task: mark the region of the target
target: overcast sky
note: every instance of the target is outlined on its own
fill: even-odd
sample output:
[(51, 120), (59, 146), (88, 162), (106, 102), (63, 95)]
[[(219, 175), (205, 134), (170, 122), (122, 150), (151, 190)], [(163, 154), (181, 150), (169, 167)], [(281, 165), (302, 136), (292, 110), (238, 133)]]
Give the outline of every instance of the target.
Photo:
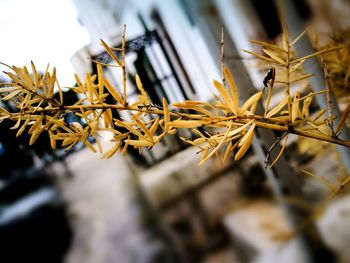
[[(48, 62), (57, 68), (58, 77), (59, 81), (62, 86), (70, 86), (74, 84), (74, 71), (70, 61), (71, 56), (79, 49), (89, 42), (89, 36), (86, 30), (78, 23), (76, 10), (70, 0), (0, 0), (0, 34), (1, 38), (0, 49), (0, 61), (12, 65), (21, 66), (25, 65), (29, 66), (32, 59), (38, 68), (44, 71)], [(3, 67), (0, 67), (1, 71), (8, 70)]]

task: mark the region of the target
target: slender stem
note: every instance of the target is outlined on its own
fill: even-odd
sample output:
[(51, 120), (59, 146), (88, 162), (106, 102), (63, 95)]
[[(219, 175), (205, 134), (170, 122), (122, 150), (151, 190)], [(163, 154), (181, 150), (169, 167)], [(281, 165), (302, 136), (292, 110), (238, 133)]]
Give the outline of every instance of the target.
[[(280, 124), (282, 120), (275, 118), (265, 118), (262, 116), (257, 115), (239, 116), (217, 116), (214, 118), (200, 114), (193, 114), (181, 113), (170, 111), (169, 114), (173, 117), (182, 117), (191, 120), (203, 120), (204, 123), (209, 124), (215, 124), (227, 121), (233, 121), (237, 123), (244, 124), (248, 123), (252, 119), (256, 120), (256, 124), (258, 127), (276, 131), (287, 132), (298, 135), (345, 146), (350, 148), (350, 141), (346, 141), (326, 135), (314, 133)], [(135, 111), (159, 115), (164, 115), (164, 111), (161, 109), (156, 107), (148, 108), (141, 108), (134, 106), (113, 105), (107, 104), (97, 104), (95, 105), (76, 105), (39, 109), (35, 112), (24, 111), (19, 113), (12, 113), (10, 119), (14, 120), (18, 120), (19, 116), (25, 114), (32, 115), (35, 113), (67, 111), (72, 111), (91, 110), (105, 109), (126, 110)]]
[[(276, 141), (272, 144), (267, 152), (266, 157), (264, 162), (265, 166), (265, 168), (266, 170), (269, 165), (269, 160), (271, 153), (271, 152), (277, 144), (279, 144), (288, 134), (288, 132), (285, 132), (282, 136), (278, 137), (277, 137)], [(283, 148), (281, 151), (282, 152)]]
[(327, 122), (332, 132), (332, 137), (335, 137), (335, 133), (334, 128), (332, 116), (332, 104), (330, 90), (330, 78), (327, 67), (326, 68), (326, 63), (323, 57), (322, 59), (324, 71), (324, 76), (325, 78), (327, 103), (328, 117)]
[(292, 117), (292, 103), (290, 89), (290, 47), (289, 38), (287, 37), (288, 48), (286, 56), (286, 90), (288, 97), (288, 110), (290, 119), (290, 123), (292, 123), (293, 118)]
[(125, 56), (125, 38), (126, 30), (126, 26), (124, 23), (124, 27), (122, 35), (122, 69), (123, 87), (123, 100), (125, 106), (126, 104), (126, 73)]
[(296, 129), (289, 133), (291, 133), (302, 136), (315, 139), (332, 143), (348, 147), (350, 147), (350, 141), (346, 141), (328, 136), (320, 134), (313, 133), (306, 131), (301, 131), (298, 129)]
[(226, 86), (226, 82), (224, 72), (225, 57), (224, 52), (224, 28), (222, 25), (221, 38), (221, 44), (220, 42), (221, 48), (221, 66), (222, 82), (223, 86), (227, 87)]

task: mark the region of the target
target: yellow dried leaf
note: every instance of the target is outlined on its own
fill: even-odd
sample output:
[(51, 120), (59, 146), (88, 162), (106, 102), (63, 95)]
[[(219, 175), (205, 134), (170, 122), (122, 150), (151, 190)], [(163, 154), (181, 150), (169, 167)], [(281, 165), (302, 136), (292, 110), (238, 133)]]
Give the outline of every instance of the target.
[(34, 130), (31, 136), (29, 143), (29, 145), (33, 145), (38, 138), (40, 134), (44, 131), (42, 128), (37, 128), (39, 129)]
[(122, 155), (125, 156), (127, 152), (128, 144), (129, 143), (125, 143), (122, 150)]
[[(75, 138), (73, 142), (65, 149), (65, 152), (67, 152), (71, 150), (76, 144), (78, 142), (78, 138)], [(62, 142), (62, 146), (65, 146), (63, 144)]]
[(309, 115), (309, 107), (312, 101), (312, 96), (310, 96), (306, 98), (303, 102), (303, 106), (301, 114), (304, 119), (308, 119)]
[(147, 140), (152, 142), (153, 138), (153, 136), (144, 123), (137, 117), (135, 117), (136, 122), (139, 127), (139, 129), (140, 127), (142, 131), (143, 130), (146, 136), (146, 138)]
[(226, 79), (229, 86), (232, 98), (233, 103), (235, 108), (235, 111), (238, 112), (239, 102), (239, 98), (236, 84), (234, 80), (233, 76), (230, 71), (225, 65), (223, 68), (223, 73)]
[(250, 120), (249, 122), (237, 128), (230, 131), (229, 133), (229, 137), (235, 136), (236, 135), (243, 131), (245, 129), (254, 122), (256, 121), (254, 120)]
[(350, 110), (350, 104), (348, 104), (348, 105), (342, 114), (341, 118), (340, 118), (339, 122), (335, 131), (335, 134), (338, 134), (343, 126), (349, 114)]
[(126, 142), (124, 143), (128, 143), (126, 144), (137, 147), (148, 147), (153, 146), (153, 143), (148, 140), (136, 140), (128, 139), (124, 141)]
[(270, 169), (279, 159), (282, 155), (282, 154), (284, 151), (286, 147), (288, 139), (288, 133), (285, 137), (285, 140), (283, 146), (280, 151), (276, 158), (274, 160), (269, 166)]
[(297, 91), (294, 96), (292, 107), (292, 122), (294, 122), (299, 115), (300, 110), (299, 109), (299, 105), (300, 93), (301, 92)]
[(28, 132), (30, 134), (38, 127), (42, 125), (42, 121), (44, 117), (43, 115), (40, 115), (31, 127)]
[(21, 89), (21, 87), (17, 86), (14, 86), (10, 87), (0, 88), (0, 93), (5, 92), (11, 92)]
[(252, 55), (262, 60), (266, 60), (264, 61), (275, 63), (275, 60), (271, 58), (258, 54), (254, 52), (243, 49), (242, 49), (243, 51)]
[(56, 142), (54, 134), (51, 130), (48, 130), (50, 141), (50, 145), (53, 151), (54, 150), (56, 149)]
[(201, 165), (202, 164), (217, 152), (221, 146), (225, 141), (230, 131), (232, 126), (232, 122), (231, 121), (227, 129), (227, 130), (224, 135), (220, 142), (217, 145), (207, 156), (200, 161), (199, 165)]
[(326, 109), (322, 109), (317, 113), (316, 114), (313, 120), (314, 122), (318, 120), (326, 111)]
[(98, 64), (96, 65), (97, 67), (98, 83), (99, 95), (102, 95), (103, 94), (104, 86), (104, 78), (102, 65)]
[[(247, 151), (250, 147), (252, 143), (254, 136), (254, 131), (256, 123), (254, 122), (251, 126), (247, 133), (246, 133), (240, 141), (238, 145), (240, 147), (235, 156), (235, 159), (236, 161), (242, 158)], [(241, 143), (242, 142), (244, 143)]]
[(197, 146), (194, 142), (186, 138), (180, 136), (180, 139), (186, 143), (191, 144), (189, 145)]
[(99, 153), (102, 154), (102, 145), (99, 139), (95, 136), (95, 140)]
[(34, 61), (31, 61), (31, 65), (32, 71), (33, 76), (35, 85), (37, 88), (39, 85), (39, 76), (38, 76), (36, 68), (33, 62)]
[(300, 61), (309, 59), (320, 55), (326, 53), (330, 52), (344, 48), (344, 46), (338, 46), (336, 47), (328, 48), (305, 56), (294, 60), (292, 61), (291, 62), (291, 63), (295, 63), (300, 62)]
[(30, 119), (30, 117), (28, 117), (24, 123), (18, 131), (16, 135), (16, 137), (19, 137), (23, 132), (29, 123)]
[(273, 116), (283, 109), (287, 104), (289, 100), (289, 96), (287, 95), (280, 103), (268, 112), (265, 116), (265, 118), (269, 118)]
[(158, 116), (153, 123), (149, 130), (152, 135), (152, 137), (158, 128), (159, 126), (160, 117)]
[(120, 141), (118, 141), (114, 146), (102, 155), (102, 159), (108, 159), (114, 155), (119, 149), (121, 145), (122, 142)]
[(2, 98), (3, 101), (5, 101), (9, 100), (18, 95), (21, 91), (22, 90), (16, 90), (14, 91)]
[(291, 42), (290, 46), (292, 46), (299, 41), (299, 40), (304, 34), (310, 30), (311, 26), (311, 25), (309, 26), (301, 33)]
[(18, 118), (18, 119), (14, 126), (9, 129), (17, 129), (20, 125), (22, 118), (21, 114)]
[(288, 30), (286, 25), (283, 22), (282, 25), (282, 44), (283, 48), (287, 53), (289, 49), (289, 47), (288, 31)]
[(103, 112), (103, 117), (104, 127), (107, 128), (111, 125), (110, 124), (112, 121), (109, 116), (108, 112), (106, 111)]
[(141, 138), (145, 138), (144, 137), (139, 131), (135, 129), (131, 126), (126, 124), (119, 120), (115, 120), (115, 125), (126, 128), (127, 129), (132, 133)]
[(60, 103), (60, 105), (63, 105), (64, 104), (63, 99), (63, 93), (61, 88), (58, 82), (56, 80), (56, 83), (58, 88)]
[(290, 75), (294, 73), (294, 72), (300, 68), (300, 66), (304, 64), (305, 60), (301, 60), (301, 61), (297, 63), (293, 66), (290, 68), (289, 73)]
[(107, 89), (114, 99), (118, 102), (123, 105), (124, 104), (122, 99), (120, 95), (115, 89), (109, 82), (107, 79), (104, 79), (104, 84)]
[(191, 120), (174, 120), (169, 124), (175, 128), (195, 128), (199, 127), (203, 125), (203, 121)]
[(260, 92), (258, 92), (251, 96), (242, 106), (240, 110), (240, 114), (244, 114), (246, 112), (248, 108), (255, 104), (257, 104), (261, 97), (263, 93), (261, 90)]
[(177, 130), (171, 126), (170, 127), (168, 131), (168, 134), (172, 135), (176, 134)]
[(196, 139), (192, 142), (196, 145), (199, 145), (205, 142), (207, 142), (208, 138), (205, 138), (201, 137)]
[(258, 102), (257, 102), (253, 104), (249, 110), (250, 113), (255, 114), (256, 109), (258, 104)]
[[(72, 143), (74, 144), (78, 141), (78, 137), (74, 135), (71, 136), (66, 138), (62, 137), (63, 139), (62, 146), (66, 146), (72, 144)], [(57, 137), (59, 138), (62, 136)]]
[(96, 150), (93, 146), (88, 140), (86, 137), (83, 141), (83, 142), (92, 152), (96, 153)]
[(278, 51), (271, 50), (267, 49), (263, 49), (264, 52), (270, 57), (277, 62), (282, 65), (286, 65), (286, 61), (282, 59), (279, 55)]
[(213, 82), (214, 85), (221, 95), (226, 105), (227, 105), (231, 112), (237, 115), (238, 111), (238, 105), (234, 103), (233, 99), (232, 98), (229, 94), (227, 90), (222, 84), (215, 80)]
[(232, 141), (230, 141), (225, 151), (223, 158), (223, 162), (225, 162), (230, 153), (231, 154), (233, 150), (232, 144)]
[(313, 74), (306, 74), (302, 76), (291, 80), (290, 81), (289, 83), (291, 84), (296, 82), (310, 78), (311, 77), (316, 75)]
[(49, 82), (47, 94), (48, 96), (52, 96), (54, 93), (54, 87), (56, 80), (56, 70), (54, 67), (53, 70), (52, 74), (49, 79)]
[(139, 90), (142, 96), (144, 96), (146, 99), (148, 96), (147, 94), (143, 87), (142, 83), (138, 74), (136, 74), (135, 79), (137, 87)]
[(114, 53), (112, 49), (101, 39), (100, 38), (101, 43), (105, 49), (106, 51), (110, 56), (119, 66), (123, 66), (122, 62), (120, 61)]
[(164, 131), (168, 131), (169, 127), (170, 119), (170, 115), (168, 105), (165, 98), (163, 97), (162, 103), (163, 102), (164, 119)]
[(174, 103), (171, 105), (177, 108), (188, 109), (196, 111), (204, 114), (205, 115), (210, 116), (210, 117), (214, 115), (208, 110), (202, 107), (187, 103), (190, 101), (184, 101), (186, 102)]
[(254, 40), (249, 41), (254, 44), (257, 44), (267, 48), (273, 49), (277, 51), (281, 51), (285, 52), (285, 50), (284, 50), (278, 46), (268, 43), (260, 41)]
[(207, 157), (209, 150), (209, 148), (205, 148), (202, 152), (202, 155), (199, 163), (201, 163), (203, 160), (204, 159)]
[(206, 137), (203, 133), (196, 129), (192, 129), (192, 132), (197, 135), (201, 137), (202, 138), (206, 138)]
[(242, 147), (244, 145), (251, 135), (252, 134), (254, 134), (254, 130), (256, 126), (256, 122), (254, 121), (251, 125), (249, 129), (240, 140), (238, 146), (238, 147)]

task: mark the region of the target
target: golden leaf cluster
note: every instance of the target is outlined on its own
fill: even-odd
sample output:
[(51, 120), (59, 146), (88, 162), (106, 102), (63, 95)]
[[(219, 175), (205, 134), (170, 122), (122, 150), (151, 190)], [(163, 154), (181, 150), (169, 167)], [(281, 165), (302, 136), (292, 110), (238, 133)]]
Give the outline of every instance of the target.
[[(311, 116), (309, 109), (314, 96), (329, 92), (313, 93), (303, 95), (298, 92), (291, 94), (290, 86), (312, 76), (311, 74), (300, 74), (300, 69), (306, 60), (324, 53), (340, 49), (342, 47), (332, 47), (301, 58), (294, 57), (291, 48), (305, 32), (293, 41), (289, 41), (287, 31), (284, 27), (283, 44), (279, 46), (259, 41), (252, 42), (262, 47), (263, 54), (245, 51), (271, 65), (272, 71), (268, 78), (264, 80), (268, 87), (267, 91), (258, 91), (245, 101), (240, 103), (237, 85), (228, 68), (223, 65), (223, 82), (214, 80), (213, 85), (219, 94), (213, 103), (188, 100), (169, 105), (164, 97), (161, 105), (155, 105), (150, 99), (137, 74), (134, 80), (139, 91), (138, 100), (130, 105), (126, 93), (125, 40), (125, 27), (121, 48), (113, 48), (101, 40), (101, 44), (115, 63), (114, 67), (122, 72), (122, 82), (121, 93), (110, 83), (103, 73), (104, 68), (111, 65), (95, 61), (97, 68), (97, 75), (87, 74), (84, 79), (76, 78), (77, 86), (71, 88), (81, 99), (72, 105), (64, 103), (62, 90), (56, 78), (55, 67), (50, 73), (49, 66), (43, 74), (39, 74), (32, 62), (32, 75), (26, 67), (21, 68), (6, 65), (11, 71), (5, 73), (12, 81), (1, 85), (0, 92), (3, 101), (8, 101), (16, 106), (16, 111), (10, 112), (4, 108), (0, 108), (0, 118), (14, 121), (13, 129), (18, 129), (17, 137), (26, 131), (31, 135), (29, 144), (33, 144), (42, 133), (48, 133), (52, 148), (56, 148), (57, 142), (68, 150), (79, 142), (83, 143), (94, 152), (98, 151), (102, 153), (102, 158), (109, 158), (119, 151), (126, 154), (128, 148), (132, 147), (141, 151), (144, 148), (150, 149), (166, 136), (176, 134), (179, 129), (190, 129), (196, 135), (196, 139), (180, 138), (184, 141), (198, 148), (201, 155), (200, 165), (215, 155), (220, 161), (224, 161), (233, 154), (236, 161), (242, 158), (252, 144), (256, 128), (263, 128), (283, 132), (287, 134), (291, 133), (350, 147), (350, 142), (339, 139), (337, 133), (341, 129), (330, 125), (336, 117), (331, 112), (326, 116), (327, 109), (322, 109), (315, 115)], [(285, 86), (285, 95), (276, 106), (270, 107), (273, 85), (278, 82)], [(106, 150), (102, 150), (100, 134), (103, 130), (113, 133), (113, 146)], [(265, 96), (266, 100), (265, 111), (262, 115), (256, 113), (257, 106)], [(129, 111), (130, 119), (116, 118), (113, 112)], [(75, 115), (83, 121), (68, 123), (64, 117), (68, 114)], [(107, 97), (113, 98), (115, 103), (107, 103)], [(58, 89), (58, 100), (53, 94)], [(92, 137), (96, 143), (90, 143)], [(277, 161), (282, 151), (273, 162)], [(284, 136), (285, 144), (288, 136)], [(347, 118), (345, 113), (342, 118)]]

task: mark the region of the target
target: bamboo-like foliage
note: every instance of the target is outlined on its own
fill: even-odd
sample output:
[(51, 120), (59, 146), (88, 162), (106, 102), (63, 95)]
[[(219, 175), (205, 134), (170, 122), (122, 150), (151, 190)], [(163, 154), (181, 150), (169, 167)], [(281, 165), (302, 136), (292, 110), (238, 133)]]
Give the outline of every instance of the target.
[[(32, 76), (26, 67), (7, 66), (11, 71), (4, 73), (11, 79), (11, 83), (3, 83), (0, 92), (3, 101), (9, 101), (16, 106), (17, 111), (10, 112), (4, 108), (0, 108), (0, 120), (7, 119), (15, 122), (12, 128), (18, 130), (17, 137), (26, 131), (31, 135), (29, 144), (33, 144), (42, 133), (48, 133), (52, 148), (55, 149), (57, 142), (68, 150), (80, 141), (96, 153), (95, 146), (102, 154), (102, 158), (109, 158), (120, 150), (124, 156), (130, 146), (138, 149), (151, 148), (166, 136), (175, 134), (180, 129), (191, 129), (197, 137), (193, 140), (180, 138), (184, 141), (198, 148), (201, 155), (200, 165), (214, 155), (224, 162), (233, 153), (235, 161), (241, 159), (253, 143), (255, 129), (262, 128), (284, 132), (285, 145), (289, 133), (350, 147), (350, 142), (338, 138), (337, 133), (341, 128), (330, 125), (337, 116), (333, 116), (331, 112), (326, 116), (327, 109), (321, 109), (317, 116), (310, 117), (309, 107), (314, 96), (323, 94), (311, 93), (302, 97), (300, 93), (291, 94), (290, 86), (313, 75), (301, 74), (300, 69), (307, 59), (342, 48), (338, 47), (329, 48), (300, 58), (294, 57), (292, 47), (304, 33), (290, 43), (286, 27), (283, 31), (283, 45), (279, 46), (259, 41), (252, 42), (262, 47), (263, 55), (249, 51), (245, 51), (271, 65), (272, 69), (264, 81), (267, 87), (266, 111), (263, 115), (256, 114), (255, 110), (265, 95), (263, 91), (258, 91), (244, 102), (239, 102), (238, 91), (234, 78), (226, 66), (222, 65), (223, 82), (214, 80), (213, 84), (219, 95), (214, 103), (188, 100), (169, 105), (164, 97), (161, 105), (155, 105), (150, 99), (137, 74), (134, 80), (139, 91), (138, 100), (132, 104), (128, 103), (126, 88), (125, 45), (125, 27), (121, 49), (112, 48), (101, 40), (102, 45), (115, 63), (114, 67), (122, 72), (122, 94), (104, 77), (103, 68), (110, 66), (96, 61), (97, 75), (87, 74), (83, 80), (76, 76), (77, 87), (70, 88), (82, 98), (72, 106), (64, 103), (62, 91), (56, 78), (56, 70), (47, 68), (44, 74), (39, 74), (32, 62)], [(285, 97), (274, 107), (269, 107), (274, 83), (280, 83), (285, 86)], [(113, 145), (110, 149), (102, 150), (99, 135), (102, 130), (113, 133)], [(130, 111), (130, 119), (114, 118), (113, 111)], [(77, 122), (67, 123), (64, 117), (68, 114), (75, 115), (83, 120), (83, 125)], [(106, 103), (108, 95), (114, 99), (115, 103)], [(96, 146), (90, 143), (89, 138), (95, 138)], [(53, 96), (56, 89), (59, 93), (58, 100)], [(214, 128), (215, 132), (209, 133), (207, 128)], [(285, 147), (272, 163), (276, 162)], [(348, 116), (343, 115), (342, 120)], [(346, 121), (341, 121), (341, 126)], [(326, 90), (322, 93), (330, 92)]]

